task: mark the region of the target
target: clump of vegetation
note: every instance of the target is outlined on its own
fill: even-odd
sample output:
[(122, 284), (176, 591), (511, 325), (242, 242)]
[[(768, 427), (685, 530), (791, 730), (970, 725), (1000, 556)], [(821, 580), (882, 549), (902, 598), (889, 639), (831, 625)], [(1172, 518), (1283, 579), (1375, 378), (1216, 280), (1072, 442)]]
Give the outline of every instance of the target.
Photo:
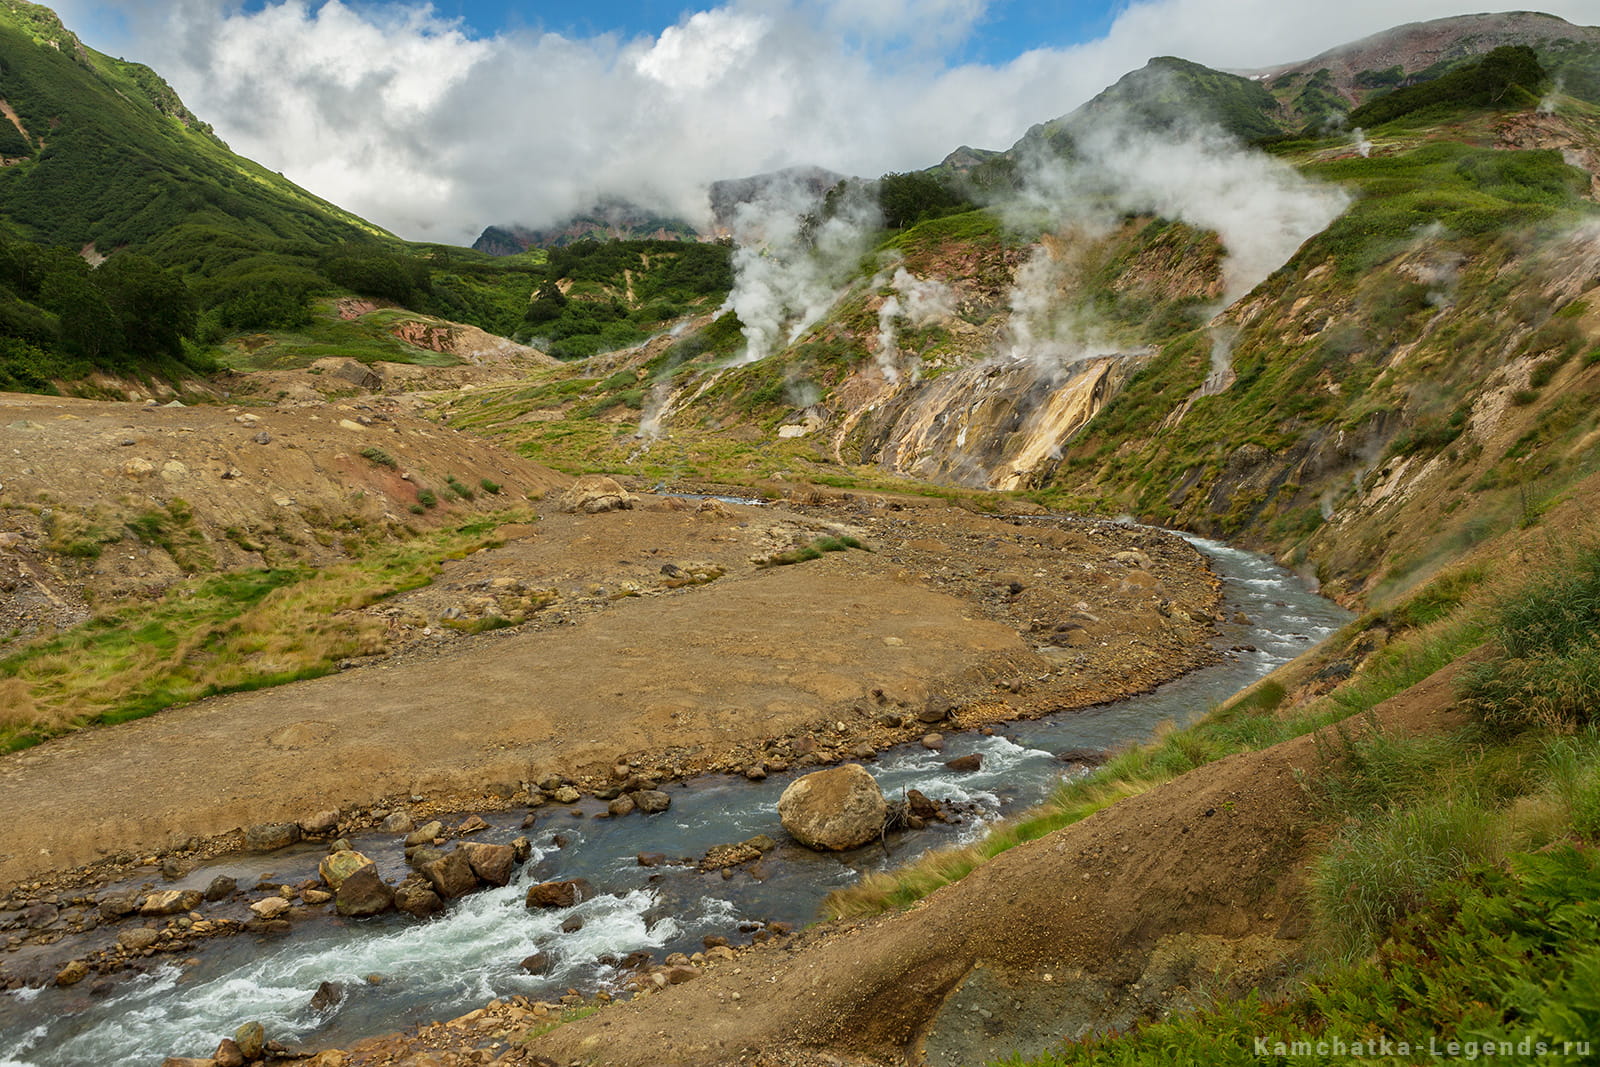
[[(1479, 721), (1452, 733), (1407, 736), (1383, 731), (1372, 716), (1337, 728), (1321, 746), (1321, 767), (1306, 783), (1331, 837), (1312, 867), (1313, 934), (1310, 970), (1297, 986), (1275, 1000), (1223, 997), (1118, 1034), (1068, 1043), (1052, 1054), (1009, 1064), (1140, 1063), (1154, 1053), (1188, 1062), (1250, 1062), (1259, 1045), (1374, 1036), (1424, 1049), (1446, 1040), (1472, 1042), (1488, 1056), (1525, 1057), (1542, 1043), (1556, 1062), (1587, 1062), (1595, 1021), (1591, 972), (1600, 956), (1600, 923), (1591, 906), (1600, 880), (1600, 727), (1589, 718), (1592, 650), (1600, 608), (1600, 550), (1589, 548), (1526, 584), (1487, 614), (1461, 599), (1473, 576), (1462, 571), (1448, 577), (1443, 595), (1421, 595), (1403, 610), (1423, 618), (1451, 601), (1461, 606), (1423, 631), (1435, 645), (1455, 625), (1464, 637), (1488, 631), (1498, 646), (1464, 676), (1463, 700)], [(1334, 704), (1371, 706), (1374, 695), (1349, 682)], [(1437, 655), (1411, 655), (1413, 663), (1433, 665)]]
[(1472, 666), (1466, 674), (1462, 702), (1493, 728), (1512, 731), (1534, 727), (1569, 729), (1594, 722), (1600, 701), (1600, 549), (1591, 548), (1579, 553), (1560, 574), (1528, 587), (1508, 600), (1491, 632), (1498, 648), (1491, 657)]
[(446, 477), (447, 488), (459, 499), (467, 501), (475, 500), (476, 495), (473, 489), (452, 474)]
[(675, 319), (719, 305), (732, 285), (731, 249), (723, 245), (672, 241), (582, 241), (549, 251), (543, 277), (524, 314), (517, 337), (538, 342), (556, 358), (573, 360), (640, 344)]
[(1422, 84), (1396, 90), (1371, 100), (1349, 113), (1349, 125), (1369, 128), (1423, 111), (1471, 107), (1526, 106), (1537, 102), (1549, 78), (1531, 47), (1520, 45), (1498, 47), (1481, 58)]
[(761, 565), (766, 567), (775, 566), (785, 566), (822, 558), (826, 553), (844, 551), (850, 549), (870, 551), (863, 543), (853, 536), (846, 535), (830, 536), (819, 537), (806, 545), (770, 556)]
[(1157, 1062), (1240, 1064), (1262, 1062), (1261, 1046), (1269, 1062), (1307, 1061), (1336, 1062), (1346, 1057), (1319, 1055), (1316, 1043), (1341, 1041), (1348, 1053), (1355, 1042), (1385, 1062), (1403, 1047), (1398, 1063), (1439, 1056), (1455, 1041), (1459, 1056), (1522, 1062), (1580, 1063), (1592, 1061), (1594, 1014), (1591, 993), (1595, 961), (1600, 958), (1600, 918), (1590, 904), (1600, 889), (1600, 851), (1564, 844), (1544, 854), (1517, 854), (1504, 865), (1471, 864), (1458, 878), (1442, 883), (1368, 958), (1326, 968), (1286, 998), (1267, 1000), (1257, 994), (1215, 1000), (1198, 1012), (1177, 1012), (1124, 1033), (1069, 1042), (1057, 1051), (1033, 1058), (1014, 1057), (996, 1061), (996, 1067), (1063, 1067), (1068, 1064), (1130, 1065)]
[(374, 464), (392, 469), (398, 469), (398, 463), (392, 455), (382, 449), (375, 446), (367, 446), (360, 449), (359, 454)]

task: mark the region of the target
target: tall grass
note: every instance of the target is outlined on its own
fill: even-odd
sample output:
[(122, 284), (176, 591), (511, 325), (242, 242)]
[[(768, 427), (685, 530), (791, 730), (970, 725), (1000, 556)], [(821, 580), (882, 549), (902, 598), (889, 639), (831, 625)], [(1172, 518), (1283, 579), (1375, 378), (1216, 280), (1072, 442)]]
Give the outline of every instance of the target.
[(1600, 705), (1600, 547), (1583, 549), (1557, 573), (1527, 586), (1508, 600), (1500, 612), (1492, 631), (1498, 646), (1495, 655), (1471, 669), (1464, 680), (1463, 703), (1485, 723), (1510, 732), (1534, 726), (1570, 731), (1593, 720)]
[(1600, 638), (1600, 551), (1585, 548), (1506, 596), (1494, 612), (1463, 613), (1421, 645), (1396, 654), (1359, 685), (1347, 685), (1334, 702), (1343, 708), (1369, 706), (1405, 677), (1429, 669), (1452, 645), (1476, 632), (1494, 637), (1492, 652), (1463, 676), (1462, 701), (1477, 719), (1449, 736), (1400, 737), (1380, 731), (1375, 720), (1340, 727), (1319, 748), (1324, 764), (1310, 784), (1333, 838), (1308, 872), (1314, 935), (1314, 968), (1300, 988), (1284, 1001), (1228, 1000), (1141, 1026), (1127, 1034), (1087, 1039), (1028, 1062), (1040, 1067), (1069, 1063), (1258, 1062), (1255, 1041), (1384, 1038), (1425, 1048), (1439, 1040), (1489, 1043), (1498, 1059), (1528, 1057), (1524, 1042), (1545, 1042), (1553, 1052), (1539, 1062), (1594, 1062), (1593, 1048), (1568, 1048), (1600, 1032), (1600, 914), (1600, 752), (1600, 725), (1592, 717), (1596, 643)]

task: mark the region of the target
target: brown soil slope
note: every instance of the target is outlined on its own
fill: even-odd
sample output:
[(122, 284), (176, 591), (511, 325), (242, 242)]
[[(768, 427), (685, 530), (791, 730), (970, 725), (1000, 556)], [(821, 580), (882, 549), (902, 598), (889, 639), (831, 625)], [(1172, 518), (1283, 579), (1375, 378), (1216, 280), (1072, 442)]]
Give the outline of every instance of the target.
[[(370, 542), (469, 518), (566, 484), (568, 478), (482, 441), (401, 412), (396, 401), (380, 398), (282, 408), (205, 406), (173, 407), (0, 393), (0, 583), (13, 582), (0, 606), (0, 641), (81, 620), (86, 613), (75, 590), (86, 588), (101, 601), (156, 592), (192, 571), (324, 562), (344, 557)], [(153, 521), (169, 529), (176, 554), (136, 531)], [(447, 488), (451, 477), (474, 492), (476, 500), (463, 500)], [(430, 509), (418, 503), (423, 489), (432, 489), (439, 502)], [(484, 478), (499, 486), (498, 494), (483, 491)]]
[[(1187, 988), (1220, 964), (1246, 985), (1266, 985), (1285, 972), (1305, 925), (1300, 873), (1308, 856), (1312, 804), (1299, 776), (1319, 767), (1315, 741), (1308, 736), (1211, 764), (1054, 834), (1011, 850), (907, 912), (829, 934), (808, 948), (748, 953), (740, 964), (560, 1028), (529, 1047), (550, 1062), (617, 1065), (671, 1064), (974, 1063), (1014, 1048), (1036, 1049), (1080, 1031), (1120, 1025), (1184, 1002)], [(1453, 669), (1448, 668), (1377, 709), (1384, 727), (1415, 732), (1450, 725)]]

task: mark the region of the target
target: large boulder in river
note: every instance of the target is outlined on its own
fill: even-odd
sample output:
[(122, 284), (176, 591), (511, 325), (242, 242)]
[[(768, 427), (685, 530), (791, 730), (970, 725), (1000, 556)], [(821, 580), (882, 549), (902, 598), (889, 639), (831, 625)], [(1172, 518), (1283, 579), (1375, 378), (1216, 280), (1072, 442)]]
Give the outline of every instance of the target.
[(336, 893), (349, 876), (364, 867), (369, 865), (373, 862), (363, 854), (352, 850), (339, 850), (324, 857), (319, 863), (318, 872), (323, 882)]
[(394, 906), (394, 892), (379, 876), (376, 865), (370, 862), (344, 878), (335, 895), (335, 906), (339, 915), (350, 917), (364, 917), (380, 914), (389, 910)]
[(476, 890), (480, 883), (466, 854), (458, 848), (433, 861), (419, 867), (420, 873), (428, 879), (437, 895), (442, 899), (448, 900), (463, 896)]
[(488, 885), (503, 886), (508, 885), (516, 862), (516, 851), (512, 845), (471, 842), (460, 845), (457, 850), (464, 854), (477, 878)]
[(620, 483), (605, 475), (584, 475), (576, 480), (560, 498), (559, 506), (562, 512), (592, 514), (634, 507), (633, 499)]
[(413, 874), (395, 889), (394, 902), (396, 909), (419, 919), (426, 919), (443, 910), (444, 904), (429, 882), (420, 875)]
[(888, 813), (887, 803), (875, 779), (858, 764), (846, 764), (800, 777), (787, 787), (779, 800), (778, 809), (783, 827), (801, 843), (813, 849), (839, 851), (859, 847), (878, 837), (882, 832)]
[(548, 882), (532, 886), (527, 892), (526, 905), (529, 909), (542, 909), (571, 907), (592, 896), (592, 888), (585, 879), (576, 879)]

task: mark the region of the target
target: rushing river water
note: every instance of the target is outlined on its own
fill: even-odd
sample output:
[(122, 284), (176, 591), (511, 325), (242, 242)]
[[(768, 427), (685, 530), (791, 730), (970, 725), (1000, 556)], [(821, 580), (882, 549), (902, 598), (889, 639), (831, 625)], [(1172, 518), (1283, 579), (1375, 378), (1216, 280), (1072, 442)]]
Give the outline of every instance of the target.
[[(699, 950), (704, 934), (733, 934), (743, 921), (811, 922), (823, 897), (869, 871), (903, 864), (923, 851), (978, 836), (986, 822), (1041, 801), (1066, 770), (1055, 754), (1070, 749), (1103, 750), (1146, 738), (1165, 719), (1184, 723), (1323, 639), (1351, 616), (1263, 557), (1191, 537), (1225, 583), (1226, 619), (1242, 611), (1250, 623), (1221, 623), (1220, 648), (1248, 648), (1141, 697), (1039, 720), (1003, 725), (994, 736), (954, 735), (940, 754), (912, 745), (884, 752), (870, 768), (887, 795), (913, 788), (972, 813), (959, 825), (938, 824), (853, 853), (822, 856), (791, 845), (764, 859), (762, 880), (742, 871), (727, 879), (686, 867), (641, 868), (635, 857), (641, 850), (697, 858), (709, 847), (767, 833), (782, 841), (776, 799), (795, 774), (775, 775), (760, 784), (723, 776), (670, 787), (673, 805), (664, 816), (595, 820), (547, 805), (533, 828), (521, 830), (521, 811), (485, 816), (492, 827), (473, 839), (503, 842), (525, 832), (534, 843), (533, 855), (508, 886), (457, 900), (443, 915), (423, 924), (397, 917), (361, 921), (316, 920), (281, 939), (227, 938), (197, 947), (198, 964), (161, 966), (96, 998), (84, 987), (31, 989), (0, 997), (0, 1067), (79, 1067), (89, 1064), (157, 1065), (167, 1055), (206, 1056), (242, 1022), (260, 1019), (273, 1039), (333, 1047), (418, 1022), (460, 1014), (496, 997), (519, 994), (550, 1000), (572, 987), (595, 990), (618, 976), (597, 957)], [(242, 857), (208, 866), (162, 888), (202, 887), (218, 874), (233, 874), (245, 886), (268, 874), (291, 885), (313, 874), (323, 849), (307, 845), (265, 857)], [(534, 912), (522, 905), (528, 884), (573, 876), (587, 878), (600, 894), (570, 909)], [(393, 883), (405, 872), (395, 835), (364, 835), (354, 840)], [(345, 996), (332, 1008), (315, 1012), (308, 1003), (322, 981), (341, 985)], [(980, 771), (957, 775), (943, 761), (972, 752), (983, 755)], [(537, 978), (523, 973), (518, 963), (536, 952), (550, 957), (551, 971)], [(586, 799), (585, 816), (604, 806)], [(582, 929), (562, 931), (576, 916)]]

